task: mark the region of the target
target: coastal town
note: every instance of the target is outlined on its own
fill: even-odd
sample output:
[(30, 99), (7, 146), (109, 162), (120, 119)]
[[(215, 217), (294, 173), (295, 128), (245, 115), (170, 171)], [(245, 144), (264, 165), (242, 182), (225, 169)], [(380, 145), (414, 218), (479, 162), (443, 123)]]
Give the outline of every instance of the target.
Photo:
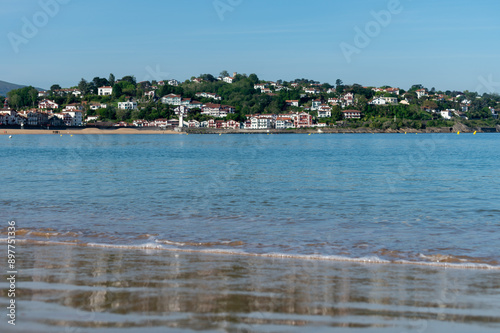
[(481, 96), (474, 92), (437, 91), (416, 84), (406, 91), (396, 87), (372, 87), (357, 85), (345, 85), (338, 79), (334, 85), (303, 79), (287, 82), (282, 80), (272, 81), (259, 80), (256, 74), (246, 75), (224, 71), (217, 77), (207, 73), (182, 82), (175, 79), (137, 82), (133, 76), (126, 76), (116, 81), (112, 73), (108, 79), (96, 77), (91, 81), (81, 80), (77, 86), (64, 89), (55, 83), (50, 90), (40, 91), (32, 87), (26, 87), (10, 91), (6, 97), (0, 97), (3, 107), (0, 111), (0, 126), (18, 126), (22, 128), (104, 127), (173, 128), (180, 130), (194, 128), (244, 130), (282, 130), (308, 128), (360, 127), (397, 130), (403, 128), (450, 127), (457, 123), (494, 127), (500, 125), (497, 111), (500, 107), (500, 97), (496, 94), (485, 94)]

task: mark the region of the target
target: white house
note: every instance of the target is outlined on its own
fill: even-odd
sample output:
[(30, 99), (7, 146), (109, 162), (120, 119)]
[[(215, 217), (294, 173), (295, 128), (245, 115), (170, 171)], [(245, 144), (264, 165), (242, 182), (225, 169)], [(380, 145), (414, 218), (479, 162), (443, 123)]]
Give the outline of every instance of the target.
[(340, 100), (337, 98), (329, 98), (328, 101), (328, 103), (332, 105), (336, 105), (340, 104)]
[(66, 126), (83, 126), (83, 116), (81, 111), (65, 111), (67, 112), (57, 113), (56, 112), (55, 116), (62, 120)]
[(208, 103), (204, 105), (203, 105), (201, 113), (202, 114), (208, 115), (214, 117), (218, 117), (220, 118), (225, 117), (230, 113), (235, 113), (235, 108), (231, 106), (224, 105), (218, 104)]
[(343, 104), (344, 106), (348, 106), (353, 105), (354, 99), (354, 94), (352, 93), (348, 93), (343, 96), (344, 103)]
[(107, 108), (107, 104), (99, 103), (91, 103), (89, 108), (91, 109), (89, 110), (94, 110), (94, 111), (99, 109), (102, 108), (100, 109), (105, 109)]
[(257, 116), (251, 118), (251, 129), (270, 129), (271, 127), (271, 119), (270, 119), (266, 117), (261, 117)]
[(362, 114), (361, 111), (355, 110), (344, 110), (346, 111), (342, 111), (345, 119), (360, 119)]
[(305, 93), (312, 94), (319, 94), (320, 92), (321, 91), (315, 88), (305, 88)]
[(177, 86), (181, 83), (178, 80), (172, 79), (167, 81), (168, 85), (175, 86)]
[(275, 128), (278, 129), (282, 129), (293, 128), (293, 121), (291, 117), (277, 117), (275, 121)]
[(385, 92), (391, 93), (399, 96), (400, 93), (400, 89), (398, 88), (389, 88), (385, 89)]
[(72, 104), (65, 105), (67, 106), (63, 109), (63, 112), (68, 111), (81, 111), (83, 109), (82, 106), (76, 103), (72, 103)]
[(380, 97), (375, 98), (369, 102), (368, 103), (368, 104), (373, 105), (397, 105), (398, 103), (398, 99), (395, 97), (384, 97), (380, 96)]
[(378, 98), (375, 98), (368, 102), (368, 104), (373, 105), (386, 105), (386, 100), (381, 97), (376, 97)]
[(98, 88), (98, 95), (103, 96), (107, 96), (112, 95), (113, 88), (110, 86), (103, 86)]
[(170, 94), (165, 96), (162, 98), (162, 102), (163, 104), (178, 105), (176, 106), (181, 105), (182, 99), (181, 95)]
[(203, 105), (202, 103), (198, 101), (192, 100), (189, 105), (186, 106), (190, 109), (194, 109), (196, 108), (200, 109), (204, 106)]
[(299, 100), (288, 100), (287, 99), (286, 104), (289, 106), (299, 107)]
[(450, 110), (443, 110), (445, 111), (440, 111), (441, 116), (445, 119), (449, 119), (448, 120), (452, 118), (453, 114), (454, 113)]
[(39, 101), (38, 108), (41, 109), (55, 109), (59, 108), (59, 105), (53, 101), (45, 99), (40, 102)]
[(124, 110), (133, 110), (137, 109), (137, 102), (129, 101), (125, 102), (119, 102), (118, 104), (118, 108)]
[(266, 84), (262, 84), (264, 83), (260, 84), (254, 84), (254, 89), (264, 89), (266, 88)]
[(428, 96), (426, 89), (420, 89), (416, 91), (417, 97), (420, 98), (426, 96)]
[(234, 80), (234, 77), (225, 77), (224, 76), (223, 81), (227, 83), (232, 84)]
[(327, 117), (327, 118), (331, 117), (331, 107), (325, 104), (321, 104), (323, 105), (320, 105), (317, 112), (318, 112), (318, 118), (320, 118)]
[(397, 105), (398, 103), (398, 98), (396, 97), (382, 97), (386, 102), (387, 104), (392, 105)]
[(151, 98), (150, 99), (155, 97), (155, 92), (156, 94), (155, 90), (149, 90), (151, 91), (146, 91), (144, 94), (144, 96), (149, 97), (147, 98)]
[(210, 98), (216, 100), (221, 100), (221, 97), (218, 95), (214, 93), (200, 92), (195, 94), (197, 95), (195, 96), (199, 97)]
[(313, 111), (318, 109), (322, 103), (323, 102), (319, 99), (312, 101), (311, 110), (313, 110)]

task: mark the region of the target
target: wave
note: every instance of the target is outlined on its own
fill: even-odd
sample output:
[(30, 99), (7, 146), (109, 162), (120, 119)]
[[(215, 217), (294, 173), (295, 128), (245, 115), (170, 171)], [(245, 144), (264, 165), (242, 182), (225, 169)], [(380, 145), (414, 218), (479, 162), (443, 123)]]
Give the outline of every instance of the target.
[[(23, 239), (17, 239), (17, 243), (22, 243), (40, 245), (58, 245), (128, 250), (149, 250), (175, 252), (225, 255), (268, 258), (324, 261), (343, 262), (366, 264), (378, 264), (415, 265), (433, 267), (451, 268), (460, 269), (475, 269), (500, 270), (500, 266), (497, 261), (480, 258), (476, 258), (463, 256), (443, 255), (428, 255), (420, 254), (416, 256), (422, 260), (414, 260), (402, 259), (399, 255), (394, 259), (383, 259), (376, 255), (359, 257), (353, 257), (338, 255), (308, 254), (284, 253), (277, 252), (263, 253), (248, 252), (243, 249), (201, 248), (196, 248), (196, 246), (201, 247), (205, 244), (209, 244), (209, 246), (214, 246), (213, 244), (227, 245), (232, 243), (236, 244), (240, 242), (216, 242), (200, 243), (192, 242), (195, 246), (184, 248), (188, 243), (149, 239), (147, 242), (133, 245), (85, 242), (72, 240), (66, 241)], [(7, 239), (0, 239), (0, 242), (7, 242)]]

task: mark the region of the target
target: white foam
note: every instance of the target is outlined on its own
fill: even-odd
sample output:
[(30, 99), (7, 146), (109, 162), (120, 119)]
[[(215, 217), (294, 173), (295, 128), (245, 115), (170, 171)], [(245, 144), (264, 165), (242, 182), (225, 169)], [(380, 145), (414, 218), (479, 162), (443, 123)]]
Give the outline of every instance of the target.
[(166, 250), (164, 249), (166, 248), (159, 244), (153, 243), (149, 243), (134, 245), (127, 245), (107, 244), (91, 243), (87, 243), (87, 246), (92, 247), (110, 248), (125, 249), (155, 249)]
[[(275, 253), (256, 253), (246, 252), (242, 250), (228, 249), (203, 249), (181, 248), (160, 244), (157, 241), (134, 245), (91, 243), (46, 241), (18, 239), (15, 242), (45, 245), (57, 245), (86, 246), (100, 248), (125, 249), (136, 250), (159, 250), (171, 252), (199, 253), (206, 254), (215, 254), (241, 256), (259, 257), (264, 258), (276, 258), (306, 260), (316, 260), (342, 262), (374, 264), (389, 264), (410, 265), (462, 269), (477, 269), (500, 270), (500, 266), (495, 266), (484, 263), (470, 263), (466, 262), (462, 263), (432, 262), (401, 260), (390, 261), (374, 256), (361, 257), (357, 258), (333, 255), (311, 254), (296, 254), (273, 252)], [(180, 243), (167, 241), (171, 245)], [(7, 239), (0, 239), (0, 242), (7, 242)], [(421, 259), (427, 256), (421, 255)]]

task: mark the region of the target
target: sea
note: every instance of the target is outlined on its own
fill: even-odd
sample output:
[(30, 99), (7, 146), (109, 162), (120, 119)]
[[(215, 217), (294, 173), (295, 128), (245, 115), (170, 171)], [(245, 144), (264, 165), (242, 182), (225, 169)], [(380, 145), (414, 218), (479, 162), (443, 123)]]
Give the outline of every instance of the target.
[(492, 134), (277, 134), (166, 135), (72, 135), (0, 135), (0, 332), (89, 332), (96, 333), (127, 332), (498, 332), (500, 328), (500, 135)]

